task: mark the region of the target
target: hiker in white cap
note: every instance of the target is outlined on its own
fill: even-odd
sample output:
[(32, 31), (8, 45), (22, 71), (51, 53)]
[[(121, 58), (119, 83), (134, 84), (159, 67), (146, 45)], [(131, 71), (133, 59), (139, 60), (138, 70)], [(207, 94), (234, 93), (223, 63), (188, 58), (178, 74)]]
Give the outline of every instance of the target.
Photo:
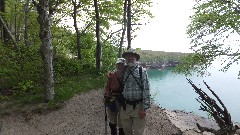
[(122, 87), (123, 71), (125, 63), (125, 59), (123, 58), (118, 58), (116, 62), (116, 69), (112, 71), (108, 74), (108, 80), (106, 84), (105, 91), (105, 103), (107, 104), (108, 108), (107, 112), (109, 119), (109, 126), (111, 131), (111, 135), (117, 135), (117, 125), (119, 128), (119, 135), (124, 135), (124, 131), (123, 131), (119, 115), (120, 109), (121, 108), (120, 104), (117, 100), (118, 95), (121, 94), (122, 90)]
[(126, 59), (126, 67), (124, 68), (123, 85), (123, 90), (122, 95), (123, 99), (121, 102), (120, 119), (121, 117), (122, 126), (125, 133), (125, 135), (143, 135), (146, 121), (145, 118), (147, 109), (150, 108), (150, 97), (149, 82), (147, 73), (146, 69), (140, 66), (137, 61), (140, 59), (140, 55), (137, 53), (132, 49), (131, 49), (121, 55), (123, 56), (122, 57)]

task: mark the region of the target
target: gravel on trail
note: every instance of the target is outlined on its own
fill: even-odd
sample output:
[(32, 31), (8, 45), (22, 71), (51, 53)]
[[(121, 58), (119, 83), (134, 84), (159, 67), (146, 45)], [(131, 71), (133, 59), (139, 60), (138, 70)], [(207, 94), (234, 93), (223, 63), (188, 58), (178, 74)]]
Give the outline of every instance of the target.
[[(62, 109), (60, 109), (44, 114), (29, 113), (28, 115), (24, 115), (17, 113), (12, 112), (11, 114), (0, 118), (0, 135), (105, 135), (105, 126), (103, 96), (103, 88), (98, 90), (92, 90), (88, 92), (76, 95), (68, 101), (66, 101)], [(153, 104), (147, 112), (147, 116), (146, 117), (147, 121), (144, 135), (200, 135), (199, 131), (196, 126), (196, 122), (200, 123), (200, 125), (214, 128), (218, 128), (217, 124), (212, 120), (208, 119), (195, 115), (191, 113), (187, 113), (182, 111), (172, 111), (161, 108)], [(108, 134), (110, 134), (110, 130), (108, 126)], [(211, 133), (205, 133), (206, 135)]]

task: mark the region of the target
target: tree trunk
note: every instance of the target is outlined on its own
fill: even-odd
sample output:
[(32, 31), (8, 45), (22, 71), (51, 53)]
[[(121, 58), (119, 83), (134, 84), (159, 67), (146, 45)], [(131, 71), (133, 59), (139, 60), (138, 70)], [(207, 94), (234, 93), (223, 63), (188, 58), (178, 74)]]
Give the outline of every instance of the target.
[(39, 15), (37, 19), (40, 25), (40, 30), (39, 34), (42, 44), (40, 49), (43, 63), (44, 73), (44, 84), (46, 93), (45, 94), (46, 101), (48, 101), (54, 99), (54, 76), (53, 61), (52, 42), (52, 35), (50, 27), (50, 20), (51, 14), (49, 14), (49, 9), (48, 0), (39, 0), (39, 5), (38, 3), (37, 8)]
[(24, 14), (24, 41), (26, 46), (29, 46), (30, 45), (28, 37), (28, 15), (27, 17), (29, 10), (29, 0), (26, 0), (26, 3), (24, 5), (24, 10), (23, 8), (24, 12), (23, 10)]
[(125, 0), (124, 5), (123, 21), (122, 34), (120, 42), (118, 56), (119, 58), (123, 56), (121, 56), (122, 54), (122, 48), (124, 40), (126, 30), (127, 24), (126, 14), (127, 12), (127, 1), (129, 0)]
[(75, 1), (73, 0), (72, 0), (73, 6), (74, 8), (73, 13), (74, 27), (76, 32), (77, 38), (77, 52), (78, 56), (77, 54), (79, 60), (83, 59), (82, 58), (81, 51), (80, 38), (80, 34), (77, 24), (77, 8), (78, 8), (76, 3), (76, 0)]
[[(5, 0), (0, 0), (0, 12), (5, 13), (5, 7), (6, 3), (5, 5)], [(4, 43), (4, 28), (3, 23), (0, 23), (0, 27), (1, 33), (0, 32), (2, 42)], [(1, 15), (0, 14), (1, 20), (2, 18), (3, 19)], [(3, 21), (4, 20), (2, 20), (2, 21)]]
[(17, 8), (17, 5), (16, 5), (18, 1), (19, 0), (15, 0), (16, 2), (14, 6), (15, 7), (15, 11), (13, 12), (15, 12), (14, 19), (14, 31), (15, 41), (19, 41), (18, 37), (18, 33), (17, 22), (17, 10), (16, 12)]
[(101, 71), (102, 61), (101, 62), (102, 58), (102, 50), (100, 38), (100, 20), (98, 6), (97, 0), (94, 0), (95, 13), (96, 19), (96, 36), (97, 40), (96, 53), (96, 71), (99, 73)]
[(128, 0), (127, 15), (127, 20), (128, 18), (127, 25), (127, 36), (128, 44), (127, 49), (131, 48), (131, 0)]
[[(0, 26), (2, 30), (1, 36), (3, 43), (4, 44), (5, 44), (9, 41), (11, 37), (9, 37), (9, 32), (7, 28), (6, 30), (7, 26), (8, 25), (1, 23)], [(6, 4), (5, 0), (0, 0), (0, 12), (6, 13), (5, 12)], [(2, 20), (0, 21), (4, 22), (5, 18), (4, 20), (4, 16), (0, 16)]]

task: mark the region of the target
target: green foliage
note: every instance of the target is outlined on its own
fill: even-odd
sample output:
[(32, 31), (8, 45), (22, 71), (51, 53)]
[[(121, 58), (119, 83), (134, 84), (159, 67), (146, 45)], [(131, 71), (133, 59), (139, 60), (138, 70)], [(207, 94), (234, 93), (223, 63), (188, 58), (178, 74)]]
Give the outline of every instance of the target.
[(104, 46), (102, 51), (103, 53), (102, 57), (105, 58), (102, 61), (103, 65), (102, 68), (102, 72), (104, 73), (115, 68), (115, 62), (117, 58), (117, 56), (118, 48), (113, 46), (106, 43)]
[(213, 61), (214, 61), (220, 57), (222, 64), (221, 70), (226, 71), (234, 63), (238, 63), (240, 58), (239, 51), (239, 33), (240, 21), (239, 23), (240, 15), (239, 2), (235, 1), (236, 0), (231, 1), (213, 0), (208, 1), (206, 0), (202, 1), (198, 1), (196, 5), (193, 8), (195, 13), (191, 17), (191, 22), (188, 28), (187, 32), (191, 40), (192, 45), (191, 49), (197, 54), (194, 56), (204, 56), (199, 58), (199, 60), (197, 59), (198, 57), (194, 57), (193, 58), (191, 54), (187, 60), (189, 60), (185, 66), (189, 66), (189, 68), (185, 68), (183, 65), (183, 69), (191, 70), (192, 65), (196, 63), (195, 61), (199, 61), (204, 57), (204, 62), (201, 62), (201, 65), (197, 65), (202, 68), (198, 68), (198, 73), (204, 73), (208, 67), (212, 65)]
[[(82, 92), (86, 92), (93, 89), (98, 89), (104, 87), (106, 80), (106, 76), (104, 75), (100, 75), (86, 74), (88, 75), (83, 75), (67, 77), (63, 78), (60, 82), (55, 85), (55, 98), (47, 105), (52, 106), (56, 105), (59, 103), (67, 100), (71, 98), (76, 94), (78, 94)], [(13, 95), (8, 97), (0, 96), (0, 102), (3, 101), (9, 100), (9, 106), (20, 106), (26, 104), (28, 104), (43, 103), (45, 98), (44, 95), (44, 91), (43, 87), (35, 87), (32, 89), (36, 92), (34, 93), (21, 93), (21, 95)]]
[(69, 99), (74, 95), (81, 92), (85, 92), (94, 89), (96, 89), (104, 87), (106, 79), (106, 76), (104, 75), (100, 75), (86, 74), (88, 75), (74, 76), (68, 78), (64, 78), (61, 83), (57, 84), (55, 88), (55, 92), (56, 94), (55, 98), (53, 102), (58, 103), (56, 102), (68, 100)]
[[(86, 49), (95, 49), (96, 45), (96, 42), (94, 33), (88, 33), (90, 32), (86, 33), (82, 33), (81, 38), (80, 44), (81, 44), (83, 50)], [(72, 50), (76, 50), (76, 47), (75, 49), (73, 48)], [(86, 58), (86, 55), (85, 56)]]
[[(95, 89), (103, 88), (105, 84), (106, 80), (106, 76), (102, 75), (86, 74), (87, 75), (82, 75), (76, 76), (66, 77), (61, 80), (61, 82), (55, 84), (55, 99), (50, 102), (46, 104), (44, 101), (45, 100), (44, 91), (43, 87), (34, 87), (33, 90), (36, 93), (23, 93), (20, 95), (4, 96), (0, 96), (0, 102), (1, 104), (4, 100), (6, 104), (2, 106), (0, 106), (0, 115), (4, 113), (4, 109), (11, 108), (15, 109), (19, 109), (19, 111), (27, 111), (27, 109), (28, 105), (32, 105), (36, 104), (33, 110), (35, 112), (40, 113), (45, 111), (54, 110), (62, 107), (62, 103), (67, 100), (71, 98), (76, 94), (78, 94), (82, 92), (86, 92), (90, 90)], [(31, 107), (31, 111), (32, 109), (34, 107)]]
[[(102, 52), (102, 72), (97, 76), (95, 76), (95, 59), (96, 41), (95, 37), (94, 24), (90, 25), (89, 29), (84, 30), (87, 24), (94, 21), (95, 15), (92, 1), (86, 0), (81, 1), (79, 7), (78, 22), (76, 22), (82, 26), (78, 28), (81, 34), (80, 41), (81, 46), (82, 60), (77, 60), (76, 34), (72, 30), (72, 24), (60, 24), (59, 22), (66, 17), (71, 17), (72, 10), (71, 7), (71, 1), (60, 1), (60, 6), (56, 7), (57, 10), (51, 19), (51, 24), (53, 52), (54, 77), (56, 85), (55, 91), (56, 95), (56, 99), (52, 102), (69, 99), (76, 93), (102, 87), (105, 83), (105, 72), (114, 68), (115, 62), (117, 55), (118, 48), (116, 47), (120, 39), (118, 35), (121, 31), (112, 36), (113, 24), (115, 30), (115, 24), (120, 24), (118, 29), (122, 29), (123, 1), (114, 1), (110, 2), (105, 0), (99, 0), (99, 6), (101, 18), (101, 40), (103, 41)], [(9, 30), (13, 33), (13, 36), (16, 40), (16, 45), (18, 49), (13, 49), (8, 45), (4, 45), (0, 44), (0, 90), (14, 91), (12, 96), (0, 96), (1, 100), (17, 100), (13, 103), (36, 103), (44, 101), (44, 94), (45, 92), (43, 86), (44, 85), (42, 61), (39, 49), (40, 49), (41, 43), (39, 36), (39, 31), (40, 27), (37, 21), (38, 13), (35, 6), (30, 1), (28, 10), (25, 15), (23, 8), (26, 1), (6, 0), (6, 13), (0, 13), (5, 19), (5, 23), (9, 26)], [(134, 18), (132, 22), (137, 24), (141, 19), (141, 17), (147, 17), (152, 16), (145, 7), (150, 7), (150, 0), (142, 0), (133, 4)], [(138, 28), (138, 26), (133, 31)]]
[(9, 97), (8, 96), (4, 96), (0, 95), (0, 101), (5, 101), (9, 100)]
[(55, 42), (54, 49), (56, 54), (54, 59), (55, 65), (54, 63), (55, 72), (57, 76), (61, 75), (63, 76), (78, 75), (84, 73), (89, 73), (94, 71), (95, 69), (95, 54), (96, 42), (94, 38), (94, 34), (90, 33), (83, 33), (81, 36), (81, 42), (80, 40), (81, 50), (82, 60), (77, 60), (77, 48), (76, 44), (75, 35), (73, 34), (69, 31), (64, 29), (58, 28), (58, 31), (60, 30), (60, 32), (55, 31), (54, 35), (58, 37), (58, 36), (62, 38), (60, 39), (58, 38), (54, 39), (54, 44)]
[(71, 53), (73, 51), (71, 50), (76, 50), (76, 44), (75, 37), (74, 33), (73, 33), (69, 30), (68, 30), (65, 28), (59, 27), (55, 25), (52, 25), (52, 28), (53, 42), (52, 41), (53, 46), (54, 54), (67, 55)]
[[(58, 30), (54, 32), (54, 34), (52, 35), (58, 36), (56, 37), (61, 36), (61, 39), (54, 39), (54, 49), (56, 53), (54, 60), (54, 65), (55, 73), (57, 77), (57, 79), (61, 79), (62, 77), (60, 76), (65, 76), (78, 75), (86, 73), (95, 73), (95, 57), (96, 41), (94, 38), (95, 35), (92, 33), (82, 33), (81, 36), (81, 43), (80, 41), (81, 46), (82, 60), (77, 60), (77, 48), (75, 38), (73, 34), (69, 31), (64, 29), (58, 28)], [(116, 56), (117, 48), (111, 45), (107, 42), (104, 43), (102, 50), (102, 57), (103, 57), (102, 61), (103, 67), (102, 72), (106, 72), (107, 70), (112, 69), (115, 61)]]
[(6, 47), (0, 46), (0, 58), (1, 56), (0, 63), (1, 67), (0, 68), (0, 87), (3, 89), (12, 88), (16, 88), (20, 87), (17, 85), (21, 84), (22, 85), (25, 81), (29, 81), (33, 82), (37, 84), (41, 84), (42, 82), (42, 65), (40, 55), (37, 47), (31, 47), (33, 46), (28, 47), (19, 45), (19, 49), (18, 50), (14, 50), (10, 48)]
[(34, 82), (30, 80), (25, 80), (23, 81), (18, 83), (15, 89), (19, 90), (14, 94), (21, 95), (27, 93), (34, 93), (33, 90), (34, 86)]
[[(173, 69), (174, 72), (177, 73), (181, 74), (190, 75), (190, 76), (196, 73), (201, 76), (206, 75), (208, 73), (206, 69), (207, 68), (201, 65), (207, 64), (208, 60), (206, 56), (205, 55), (197, 54), (190, 54), (182, 58), (182, 62)], [(208, 63), (209, 66), (212, 63)]]
[(79, 75), (83, 73), (83, 68), (82, 64), (78, 60), (71, 58), (65, 57), (67, 56), (58, 55), (56, 57), (55, 55), (54, 62), (54, 67), (56, 76), (58, 77), (58, 75), (61, 77), (68, 77), (72, 75)]
[[(27, 42), (28, 45), (32, 45), (39, 44), (40, 41), (38, 36), (39, 32), (39, 25), (36, 18), (37, 18), (38, 14), (33, 9), (31, 2), (30, 1), (29, 10), (26, 14), (26, 17), (25, 16), (23, 10), (24, 4), (26, 4), (22, 1), (18, 0), (7, 0), (6, 3), (6, 13), (0, 13), (4, 15), (4, 17), (5, 23), (9, 26), (11, 26), (12, 31), (13, 35), (18, 42), (19, 43), (24, 43), (24, 32), (25, 28), (24, 24), (25, 23), (26, 23), (27, 27), (26, 25), (28, 31), (27, 32), (28, 38)], [(27, 17), (27, 21), (23, 20)]]

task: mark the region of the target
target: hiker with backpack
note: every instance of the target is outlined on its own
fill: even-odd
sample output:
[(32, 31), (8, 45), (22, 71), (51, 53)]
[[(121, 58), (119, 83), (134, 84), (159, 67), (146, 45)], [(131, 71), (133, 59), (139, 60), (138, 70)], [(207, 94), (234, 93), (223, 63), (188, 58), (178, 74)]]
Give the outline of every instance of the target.
[[(117, 135), (117, 125), (119, 128), (119, 135), (124, 135), (124, 133), (120, 119), (119, 113), (121, 108), (120, 104), (117, 99), (119, 95), (120, 95), (122, 91), (122, 87), (123, 71), (125, 63), (125, 59), (123, 58), (118, 58), (116, 62), (116, 70), (114, 70), (109, 73), (108, 74), (108, 79), (106, 84), (104, 97), (105, 99), (105, 103), (108, 107), (107, 112), (109, 119), (109, 126), (111, 131), (111, 135)], [(107, 121), (106, 115), (105, 117), (105, 121)]]
[(123, 87), (121, 104), (120, 117), (122, 124), (122, 126), (126, 135), (143, 135), (146, 121), (145, 119), (146, 115), (146, 110), (151, 107), (150, 106), (150, 95), (149, 84), (148, 75), (146, 69), (137, 64), (139, 59), (140, 59), (140, 55), (133, 50), (134, 49), (130, 49), (124, 53), (123, 52), (122, 57), (126, 59), (126, 67), (124, 68), (123, 83)]

